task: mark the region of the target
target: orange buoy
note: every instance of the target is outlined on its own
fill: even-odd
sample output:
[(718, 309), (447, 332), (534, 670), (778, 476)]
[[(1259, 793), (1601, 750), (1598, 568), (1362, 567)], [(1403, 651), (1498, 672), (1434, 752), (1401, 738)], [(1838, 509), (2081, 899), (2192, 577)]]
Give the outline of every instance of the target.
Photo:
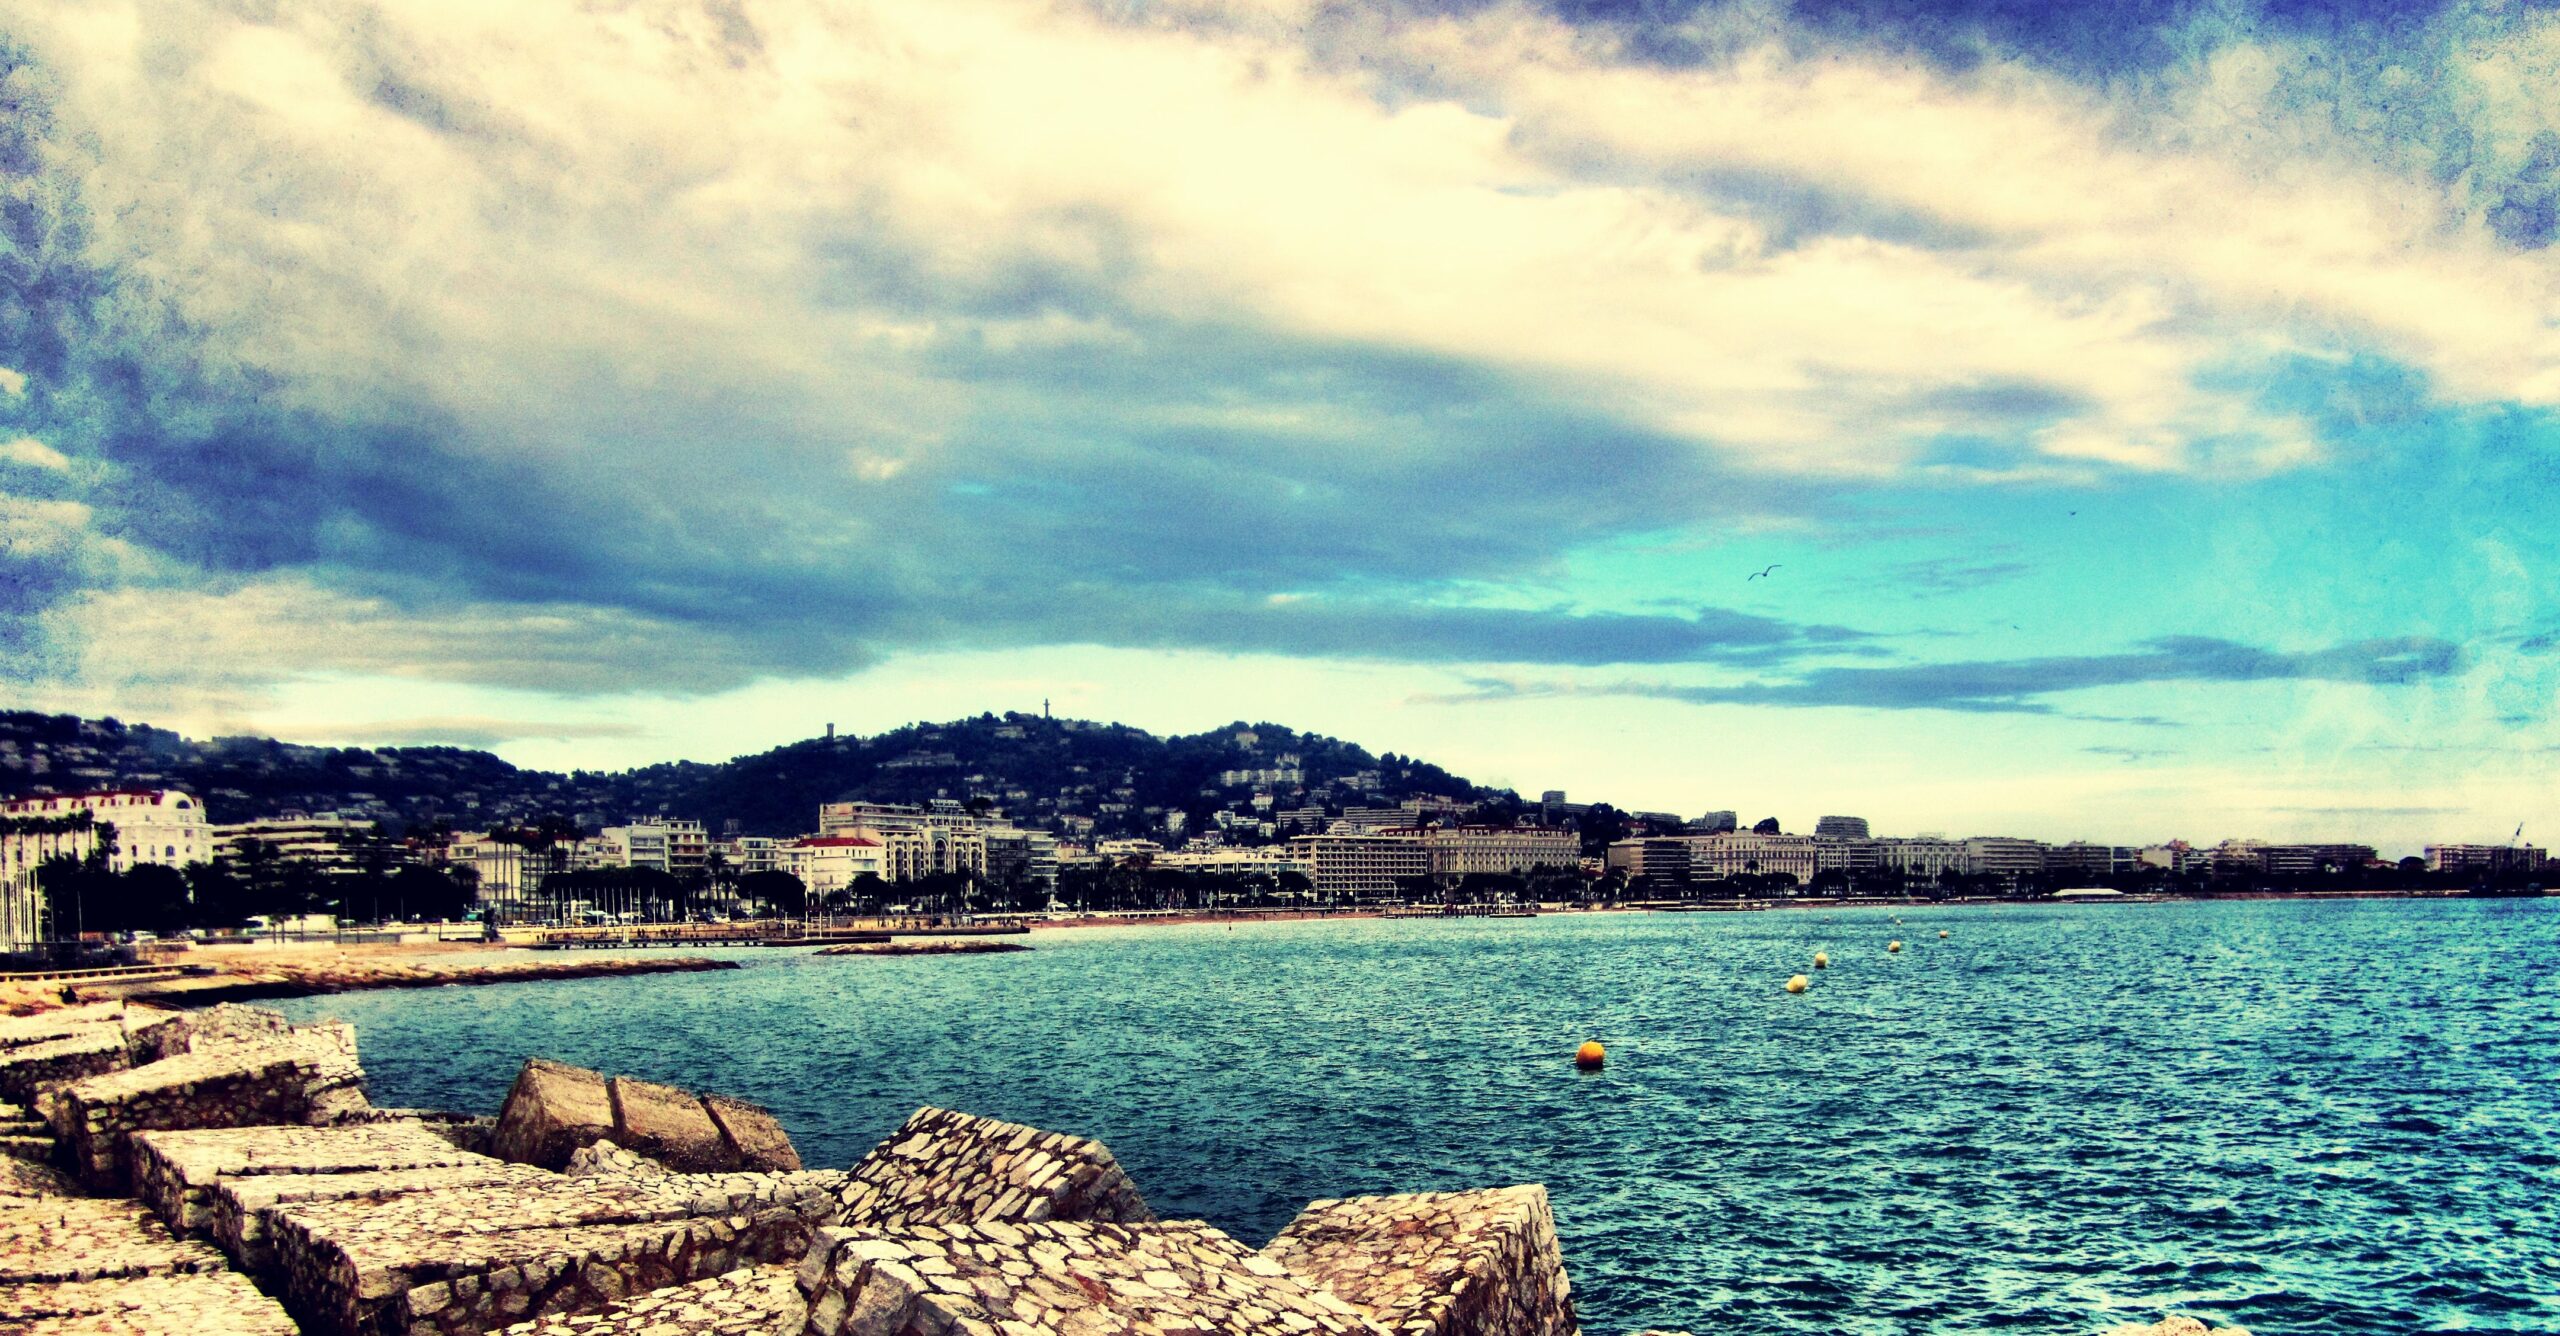
[(1947, 939), (1949, 936), (1949, 931), (1941, 930), (1938, 935), (1940, 939)]
[(1791, 994), (1800, 994), (1806, 991), (1809, 986), (1809, 977), (1800, 973), (1790, 977), (1785, 983), (1785, 991)]
[(1813, 958), (1813, 964), (1816, 969), (1823, 969), (1828, 967), (1830, 960), (1826, 952), (1817, 951)]
[(1603, 1045), (1596, 1041), (1587, 1041), (1580, 1045), (1575, 1054), (1575, 1062), (1577, 1066), (1586, 1069), (1597, 1069), (1605, 1063), (1606, 1051)]
[(1888, 952), (1899, 952), (1902, 948), (1902, 942), (1897, 939), (1889, 942), (1887, 948)]

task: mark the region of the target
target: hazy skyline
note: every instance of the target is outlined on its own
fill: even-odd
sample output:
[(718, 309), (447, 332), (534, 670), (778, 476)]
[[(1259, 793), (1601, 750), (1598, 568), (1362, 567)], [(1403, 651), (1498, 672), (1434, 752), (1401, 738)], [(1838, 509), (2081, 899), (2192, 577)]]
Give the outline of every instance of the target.
[(1424, 758), (1480, 781), (1680, 811), (1867, 815), (1878, 829), (2098, 838), (2357, 837), (2380, 845), (2553, 836), (2560, 717), (2560, 15), (2495, 5), (997, 3), (294, 4), (1, 0), (0, 663), (15, 704), (310, 741), (464, 742), (545, 767), (722, 758), (820, 732), (1040, 706), (1172, 732), (1265, 718)]

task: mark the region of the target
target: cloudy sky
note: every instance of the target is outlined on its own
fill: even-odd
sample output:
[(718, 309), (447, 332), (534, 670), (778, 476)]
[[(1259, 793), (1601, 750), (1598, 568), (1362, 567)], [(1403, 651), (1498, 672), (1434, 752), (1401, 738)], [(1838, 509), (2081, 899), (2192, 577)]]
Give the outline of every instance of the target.
[(2529, 4), (1703, 2), (1369, 4), (1115, 0), (439, 0), (0, 0), (0, 670), (13, 703), (313, 741), (458, 741), (548, 766), (730, 756), (817, 732), (1022, 707), (1184, 730), (1264, 717), (1434, 759), (1481, 780), (1685, 811), (1867, 814), (1882, 829), (2112, 838), (2353, 835), (2391, 847), (2560, 827), (2560, 14)]

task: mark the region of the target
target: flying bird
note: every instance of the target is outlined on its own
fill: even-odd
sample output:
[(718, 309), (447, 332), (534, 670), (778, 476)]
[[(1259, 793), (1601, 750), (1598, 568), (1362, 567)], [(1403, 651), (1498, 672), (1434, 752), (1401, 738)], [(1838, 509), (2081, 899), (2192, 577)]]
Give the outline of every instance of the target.
[(1774, 563), (1748, 576), (1746, 582), (1766, 577), (1774, 570), (1780, 568), (1780, 563)]

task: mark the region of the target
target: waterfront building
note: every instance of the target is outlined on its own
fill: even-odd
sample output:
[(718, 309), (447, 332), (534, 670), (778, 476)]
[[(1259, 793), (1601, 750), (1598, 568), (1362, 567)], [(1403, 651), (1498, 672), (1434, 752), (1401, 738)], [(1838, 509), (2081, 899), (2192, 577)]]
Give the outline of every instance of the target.
[(1022, 883), (1035, 884), (1054, 894), (1058, 884), (1059, 857), (1056, 837), (1048, 831), (1006, 826), (984, 828), (987, 877), (998, 884)]
[(592, 841), (579, 841), (581, 848), (573, 851), (572, 866), (647, 869), (673, 873), (673, 831), (656, 823), (604, 828)]
[(466, 874), (476, 889), (476, 899), (485, 917), (496, 922), (524, 922), (547, 916), (543, 884), (553, 874), (571, 870), (576, 864), (572, 842), (531, 849), (520, 843), (483, 834), (457, 835), (448, 847), (447, 862), (458, 874)]
[(2042, 875), (2046, 869), (2047, 846), (2039, 841), (2013, 837), (1976, 836), (1964, 841), (1965, 872), (1996, 877), (2007, 887), (2014, 888), (2022, 878)]
[(346, 819), (335, 815), (223, 824), (211, 827), (212, 858), (235, 865), (262, 856), (332, 874), (351, 874), (386, 871), (413, 861), (407, 847), (384, 837), (378, 822)]
[(213, 850), (212, 832), (200, 802), (182, 790), (134, 789), (23, 797), (0, 803), (0, 951), (28, 951), (44, 939), (50, 915), (36, 873), (43, 863), (59, 855), (83, 860), (94, 854), (111, 831), (107, 866), (119, 873), (147, 863), (182, 867), (210, 860)]
[(1692, 880), (1692, 847), (1695, 841), (1677, 836), (1618, 840), (1608, 846), (1605, 858), (1607, 870), (1624, 874), (1631, 891), (1643, 897), (1684, 896)]
[(1580, 857), (1580, 838), (1570, 831), (1532, 827), (1445, 826), (1426, 829), (1392, 829), (1379, 833), (1417, 839), (1428, 854), (1431, 875), (1459, 877), (1472, 874), (1519, 875), (1543, 868), (1568, 869), (1575, 867)]
[(1289, 857), (1305, 865), (1318, 893), (1331, 898), (1397, 896), (1411, 880), (1429, 876), (1431, 858), (1418, 839), (1374, 834), (1348, 833), (1298, 836), (1288, 842)]
[(878, 841), (858, 836), (810, 836), (776, 848), (776, 868), (798, 878), (812, 901), (849, 890), (860, 876), (869, 875), (887, 880), (884, 846)]
[(1691, 848), (1691, 876), (1697, 880), (1709, 880), (1749, 874), (1765, 875), (1774, 873), (1789, 876), (1800, 884), (1810, 882), (1818, 870), (1817, 841), (1811, 836), (1736, 831), (1710, 836), (1681, 837)]
[(1899, 872), (1906, 883), (1933, 883), (1941, 881), (1950, 874), (1963, 874), (1970, 869), (1966, 845), (1937, 836), (1903, 837), (1877, 841), (1879, 865)]
[(741, 877), (754, 873), (778, 870), (778, 849), (782, 842), (772, 837), (756, 836), (733, 836), (713, 843), (711, 849), (722, 856), (731, 872)]
[(1878, 872), (1883, 866), (1883, 845), (1872, 839), (1824, 839), (1816, 836), (1816, 872), (1839, 871), (1854, 874)]
[(2429, 872), (2487, 873), (2540, 871), (2546, 866), (2547, 856), (2543, 849), (2530, 845), (2431, 844), (2424, 847), (2425, 866)]
[(2082, 840), (2048, 848), (2046, 855), (2046, 869), (2060, 876), (2090, 879), (2098, 879), (2130, 871), (2139, 864), (2140, 851), (2129, 847), (2091, 844)]
[(2218, 876), (2241, 876), (2263, 874), (2267, 869), (2266, 842), (2255, 839), (2226, 839), (2208, 854), (2208, 864), (2212, 873)]
[(180, 867), (209, 861), (213, 853), (213, 832), (201, 803), (188, 793), (172, 789), (119, 789), (55, 795), (37, 795), (0, 802), (0, 860), (0, 878), (12, 876), (59, 854), (85, 859), (97, 848), (101, 830), (115, 831), (107, 867), (120, 874), (145, 863)]
[(1160, 869), (1211, 874), (1278, 877), (1284, 874), (1295, 874), (1313, 881), (1313, 868), (1284, 849), (1261, 847), (1257, 848), (1216, 848), (1163, 853), (1154, 858), (1153, 866)]
[(2165, 844), (2149, 846), (2140, 850), (2137, 856), (2141, 865), (2166, 869), (2176, 873), (2188, 873), (2203, 870), (2209, 865), (2209, 855), (2204, 851), (2197, 850), (2184, 840), (2174, 840)]
[(2376, 860), (2376, 851), (2372, 846), (2359, 844), (2283, 844), (2265, 846), (2263, 851), (2264, 869), (2269, 875), (2296, 876), (2341, 872), (2365, 867)]
[[(1052, 834), (1015, 827), (998, 812), (973, 812), (957, 800), (935, 799), (922, 806), (855, 801), (822, 804), (819, 815), (819, 835), (868, 837), (883, 846), (887, 880), (906, 881), (934, 874), (957, 873), (981, 878), (1025, 876), (1054, 890), (1059, 859)], [(1090, 830), (1091, 819), (1066, 818), (1070, 829)]]
[(1862, 841), (1870, 838), (1869, 822), (1864, 818), (1854, 816), (1826, 815), (1818, 818), (1814, 836), (1817, 840)]

